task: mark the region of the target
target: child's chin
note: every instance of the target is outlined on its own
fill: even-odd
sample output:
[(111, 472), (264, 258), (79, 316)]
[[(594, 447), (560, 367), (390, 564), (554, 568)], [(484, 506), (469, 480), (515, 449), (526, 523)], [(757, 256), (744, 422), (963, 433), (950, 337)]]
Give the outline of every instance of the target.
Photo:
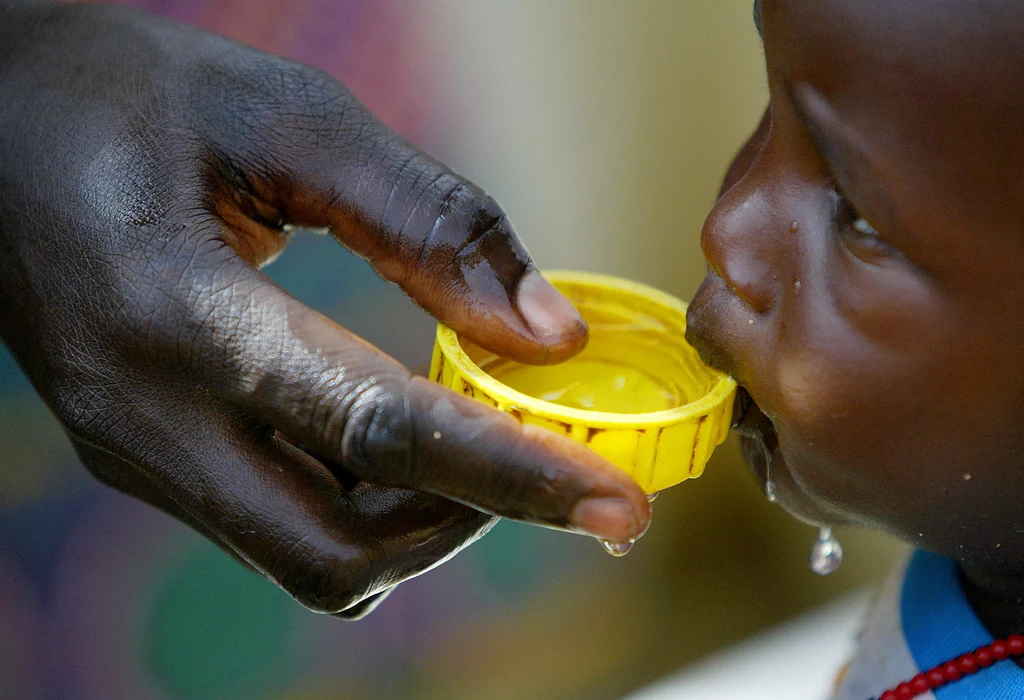
[(736, 426), (744, 459), (768, 499), (798, 519), (815, 526), (844, 524), (845, 520), (831, 509), (804, 492), (793, 478), (791, 470), (779, 448), (779, 440), (773, 422), (763, 414), (752, 399), (745, 411), (741, 422)]

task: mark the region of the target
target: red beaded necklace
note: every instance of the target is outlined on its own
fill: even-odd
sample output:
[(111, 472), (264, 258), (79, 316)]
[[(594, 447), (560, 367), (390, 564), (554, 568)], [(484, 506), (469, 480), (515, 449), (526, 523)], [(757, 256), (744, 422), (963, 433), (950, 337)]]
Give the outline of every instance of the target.
[(957, 681), (966, 676), (971, 675), (997, 662), (1012, 657), (1024, 655), (1024, 635), (1016, 634), (1002, 640), (998, 640), (936, 666), (915, 676), (914, 678), (884, 692), (878, 697), (870, 700), (910, 700), (931, 690)]

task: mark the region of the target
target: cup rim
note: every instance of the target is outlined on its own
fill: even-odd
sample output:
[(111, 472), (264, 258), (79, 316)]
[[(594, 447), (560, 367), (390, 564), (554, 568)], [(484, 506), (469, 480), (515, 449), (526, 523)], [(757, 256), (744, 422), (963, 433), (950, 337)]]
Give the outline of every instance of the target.
[[(672, 408), (654, 412), (638, 413), (624, 413), (597, 411), (568, 407), (524, 394), (504, 384), (482, 370), (466, 353), (456, 332), (443, 324), (438, 324), (436, 341), (442, 353), (452, 365), (477, 387), (495, 400), (542, 418), (597, 427), (638, 428), (658, 427), (688, 421), (700, 420), (719, 408), (736, 388), (736, 381), (727, 375), (702, 364), (702, 368), (716, 379), (710, 391), (697, 400)], [(557, 287), (560, 282), (614, 291), (618, 297), (629, 296), (640, 297), (671, 314), (685, 314), (687, 305), (676, 297), (644, 284), (612, 276), (595, 273), (560, 270), (544, 271), (544, 276)]]

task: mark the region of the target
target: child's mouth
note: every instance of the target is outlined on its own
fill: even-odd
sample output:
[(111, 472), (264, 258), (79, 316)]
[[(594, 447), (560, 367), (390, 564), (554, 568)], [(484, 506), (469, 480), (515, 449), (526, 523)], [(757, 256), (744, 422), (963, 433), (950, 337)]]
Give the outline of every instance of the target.
[(738, 429), (743, 421), (749, 409), (754, 403), (748, 392), (744, 388), (740, 386), (737, 391), (733, 409), (733, 414), (732, 429)]
[(733, 428), (739, 434), (742, 454), (749, 467), (768, 495), (772, 493), (770, 478), (772, 454), (777, 449), (777, 437), (773, 423), (760, 409), (749, 393), (743, 387), (739, 387), (734, 408)]

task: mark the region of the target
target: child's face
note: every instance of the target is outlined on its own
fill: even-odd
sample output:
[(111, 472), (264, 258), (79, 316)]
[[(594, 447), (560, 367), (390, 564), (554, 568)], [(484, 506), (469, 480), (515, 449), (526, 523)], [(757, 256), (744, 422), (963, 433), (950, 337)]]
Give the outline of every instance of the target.
[(690, 336), (707, 361), (734, 375), (755, 402), (740, 427), (745, 456), (762, 480), (768, 469), (780, 504), (812, 523), (868, 525), (947, 555), (998, 568), (1024, 568), (1024, 247), (1024, 4), (1016, 0), (764, 0), (760, 10), (770, 90), (769, 114), (730, 170), (725, 191), (706, 221), (701, 242), (710, 270), (690, 308)]

